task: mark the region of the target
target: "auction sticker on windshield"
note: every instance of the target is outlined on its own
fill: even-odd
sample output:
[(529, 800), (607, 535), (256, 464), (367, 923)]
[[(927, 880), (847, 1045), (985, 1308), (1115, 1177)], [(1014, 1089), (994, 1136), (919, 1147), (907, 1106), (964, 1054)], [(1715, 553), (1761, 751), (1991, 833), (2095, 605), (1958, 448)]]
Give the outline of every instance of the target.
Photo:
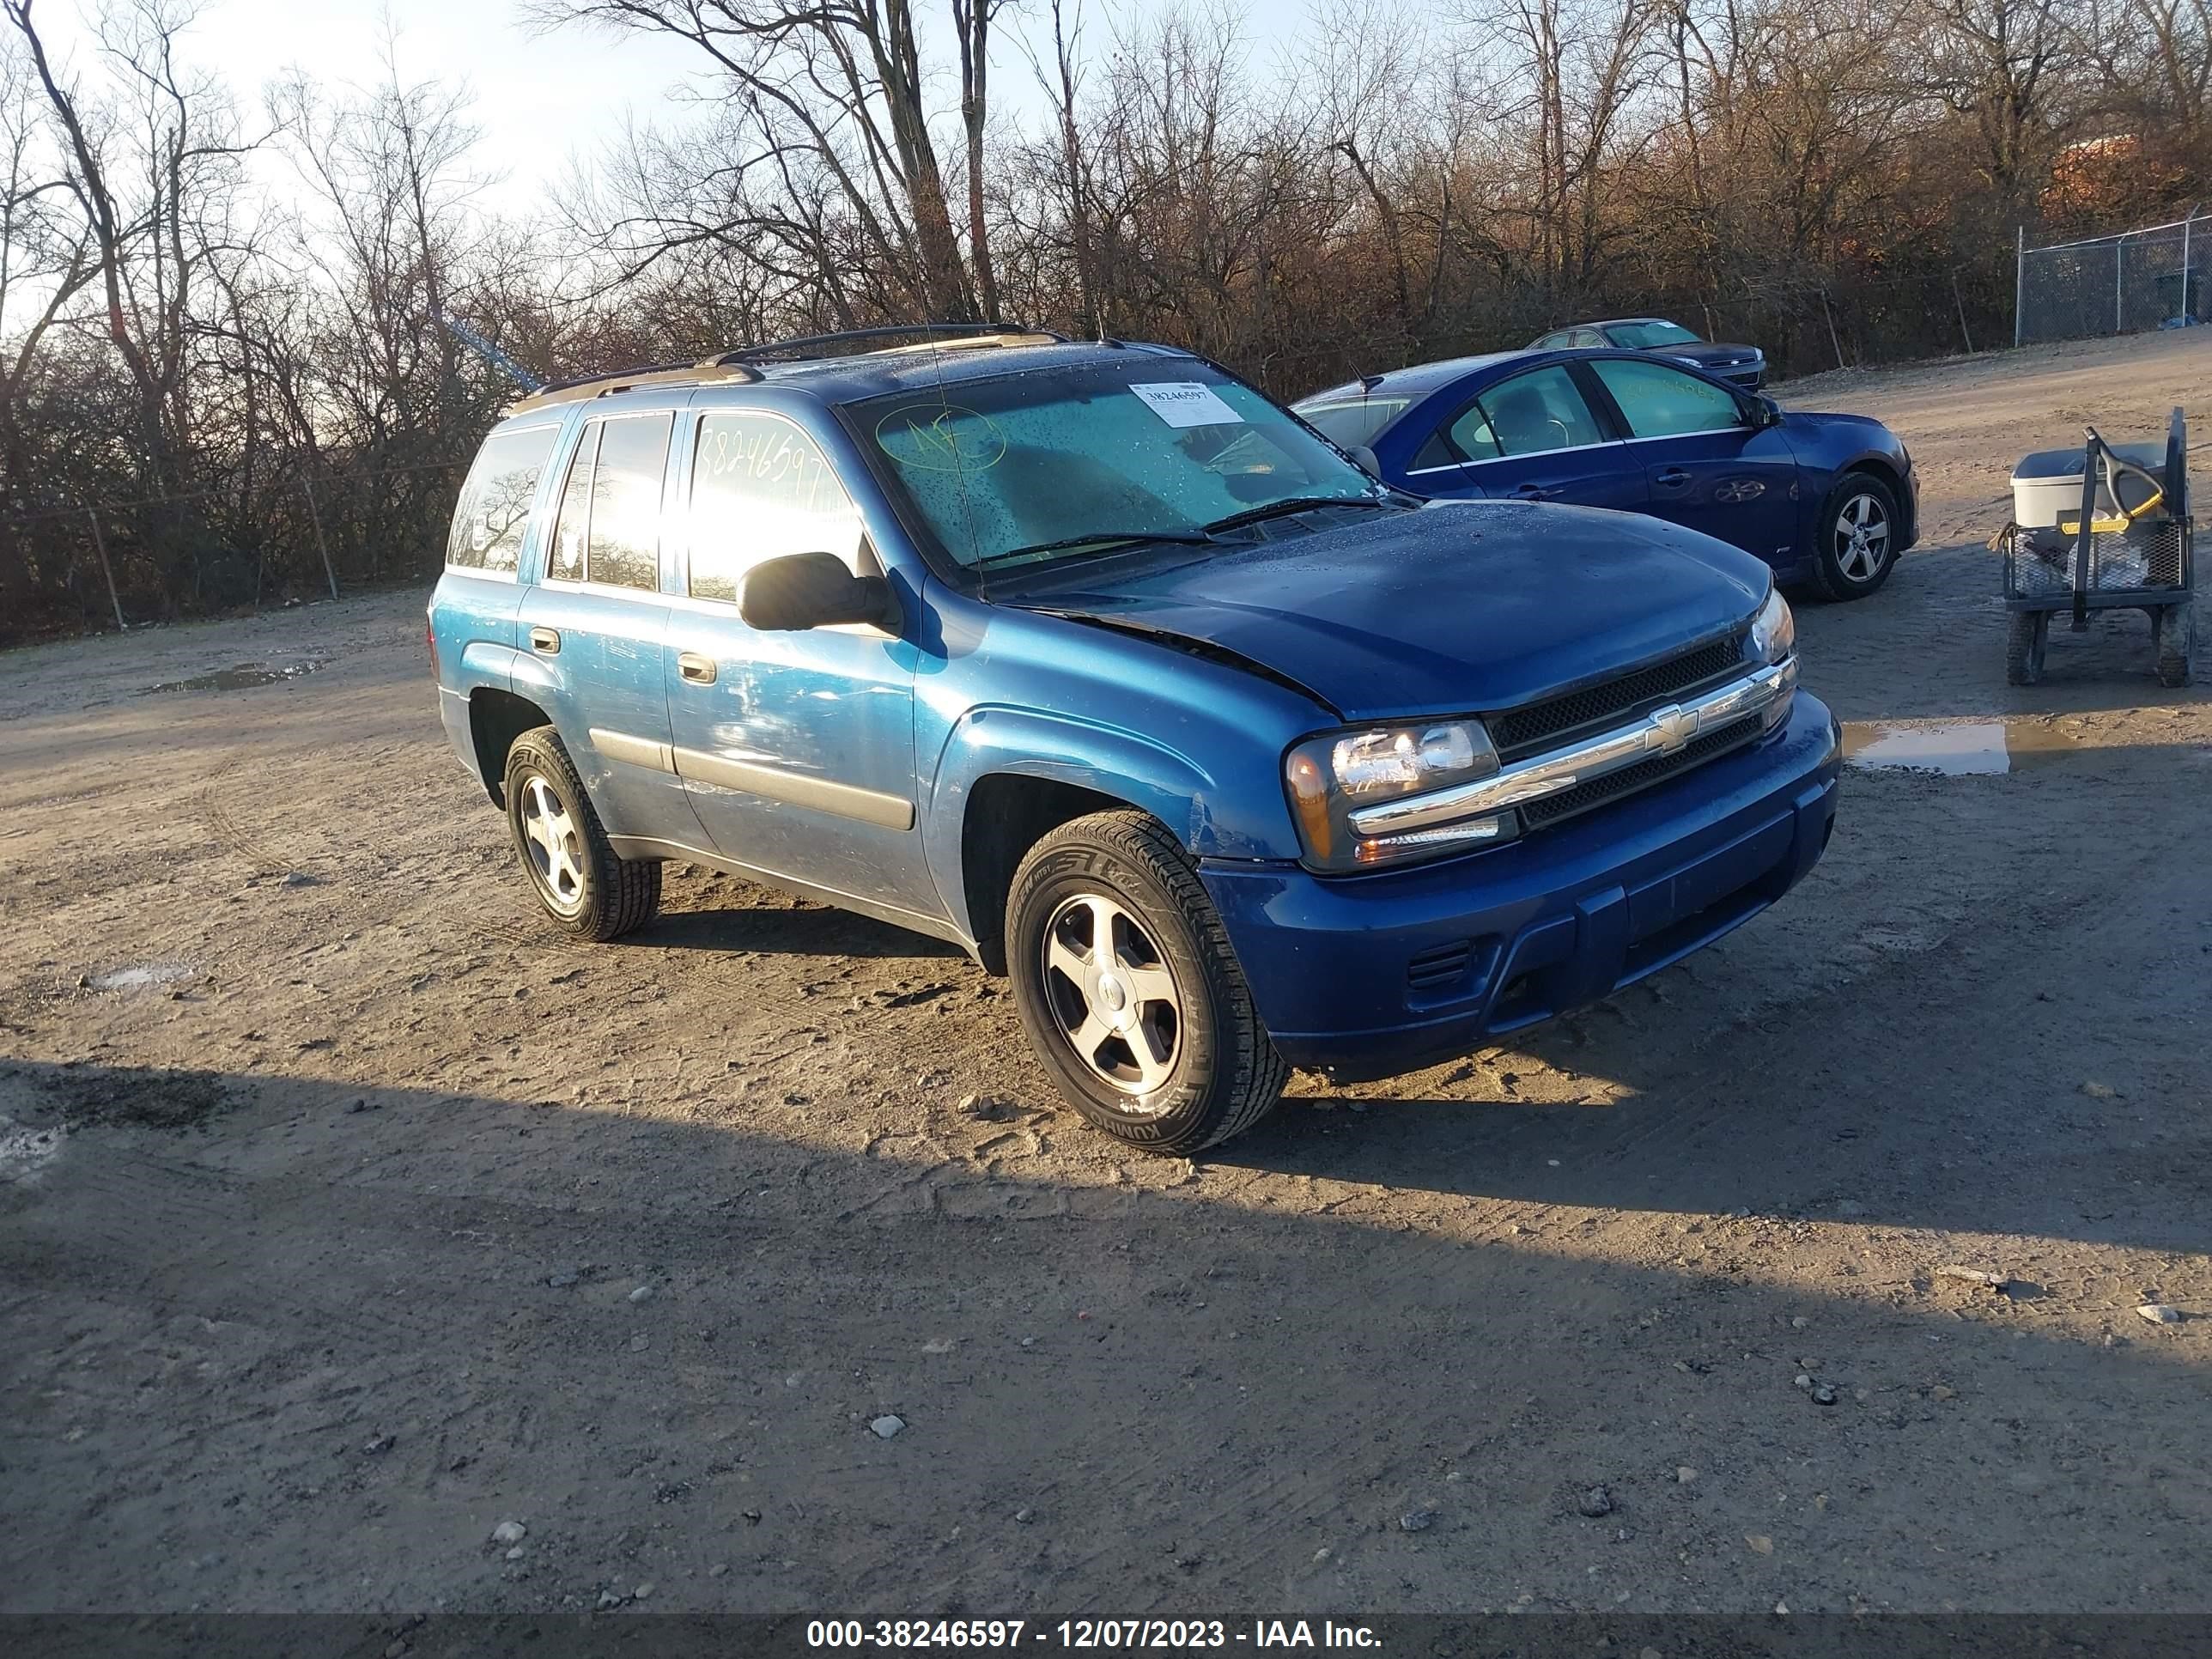
[(1166, 424), (1177, 428), (1243, 422), (1243, 418), (1206, 384), (1194, 382), (1132, 384), (1128, 389), (1154, 410)]

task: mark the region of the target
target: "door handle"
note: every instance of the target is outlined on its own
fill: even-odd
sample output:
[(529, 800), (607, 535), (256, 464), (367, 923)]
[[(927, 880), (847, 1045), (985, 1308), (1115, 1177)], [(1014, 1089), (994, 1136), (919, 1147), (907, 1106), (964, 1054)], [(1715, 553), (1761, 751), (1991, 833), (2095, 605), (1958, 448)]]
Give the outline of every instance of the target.
[(1671, 488), (1678, 488), (1689, 483), (1692, 476), (1688, 471), (1679, 467), (1670, 467), (1659, 471), (1656, 476), (1656, 482), (1662, 485)]
[(543, 654), (557, 654), (561, 648), (562, 636), (556, 629), (540, 626), (530, 629), (530, 644), (533, 650)]
[(1533, 483), (1525, 483), (1516, 486), (1512, 493), (1520, 499), (1534, 501), (1547, 500), (1554, 497), (1562, 493), (1560, 488), (1543, 485)]
[(717, 679), (717, 665), (714, 659), (692, 651), (679, 653), (678, 662), (679, 675), (687, 682), (701, 684), (713, 684)]

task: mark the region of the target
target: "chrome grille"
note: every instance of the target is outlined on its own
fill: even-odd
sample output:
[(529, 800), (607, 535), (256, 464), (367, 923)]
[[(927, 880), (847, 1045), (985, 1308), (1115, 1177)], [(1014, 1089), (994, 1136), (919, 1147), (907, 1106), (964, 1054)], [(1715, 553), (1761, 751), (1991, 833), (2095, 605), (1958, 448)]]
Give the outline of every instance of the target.
[(1724, 677), (1744, 672), (1745, 665), (1739, 640), (1730, 636), (1603, 684), (1490, 716), (1485, 721), (1502, 760), (1515, 760), (1580, 731), (1656, 707)]
[(1562, 793), (1525, 804), (1520, 808), (1525, 825), (1531, 830), (1556, 823), (1663, 781), (1742, 744), (1758, 734), (1761, 721), (1753, 714), (1715, 731), (1698, 734), (1675, 754), (1659, 756), (1597, 778)]

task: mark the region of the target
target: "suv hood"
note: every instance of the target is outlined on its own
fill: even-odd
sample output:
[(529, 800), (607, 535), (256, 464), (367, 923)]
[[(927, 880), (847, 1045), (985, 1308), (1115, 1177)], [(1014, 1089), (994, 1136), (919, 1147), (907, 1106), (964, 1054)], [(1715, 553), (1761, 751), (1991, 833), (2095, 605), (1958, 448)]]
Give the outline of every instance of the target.
[(1613, 675), (1744, 625), (1763, 602), (1771, 578), (1761, 561), (1709, 537), (1646, 517), (1589, 508), (1507, 502), (1451, 503), (1370, 517), (1338, 528), (1164, 560), (1185, 550), (1079, 567), (1057, 580), (994, 596), (1000, 603), (1197, 641), (1240, 656), (1308, 690), (1347, 720), (1497, 711)]

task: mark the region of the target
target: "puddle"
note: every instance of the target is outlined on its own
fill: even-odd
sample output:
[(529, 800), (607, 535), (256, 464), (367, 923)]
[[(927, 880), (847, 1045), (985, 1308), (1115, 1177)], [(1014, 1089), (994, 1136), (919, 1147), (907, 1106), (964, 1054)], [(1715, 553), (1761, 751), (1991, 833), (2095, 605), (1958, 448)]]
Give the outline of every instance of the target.
[(169, 963), (132, 965), (89, 977), (86, 986), (92, 990), (125, 992), (156, 988), (174, 983), (191, 976), (194, 969), (184, 963)]
[(1875, 722), (1844, 722), (1843, 728), (1843, 754), (1847, 763), (1862, 769), (1921, 770), (1951, 775), (2002, 775), (2043, 764), (2082, 750), (2084, 744), (2048, 726), (1992, 720), (1905, 725)]
[(151, 686), (142, 695), (210, 690), (235, 690), (299, 678), (323, 666), (323, 659), (303, 659), (277, 666), (247, 663), (193, 678)]

